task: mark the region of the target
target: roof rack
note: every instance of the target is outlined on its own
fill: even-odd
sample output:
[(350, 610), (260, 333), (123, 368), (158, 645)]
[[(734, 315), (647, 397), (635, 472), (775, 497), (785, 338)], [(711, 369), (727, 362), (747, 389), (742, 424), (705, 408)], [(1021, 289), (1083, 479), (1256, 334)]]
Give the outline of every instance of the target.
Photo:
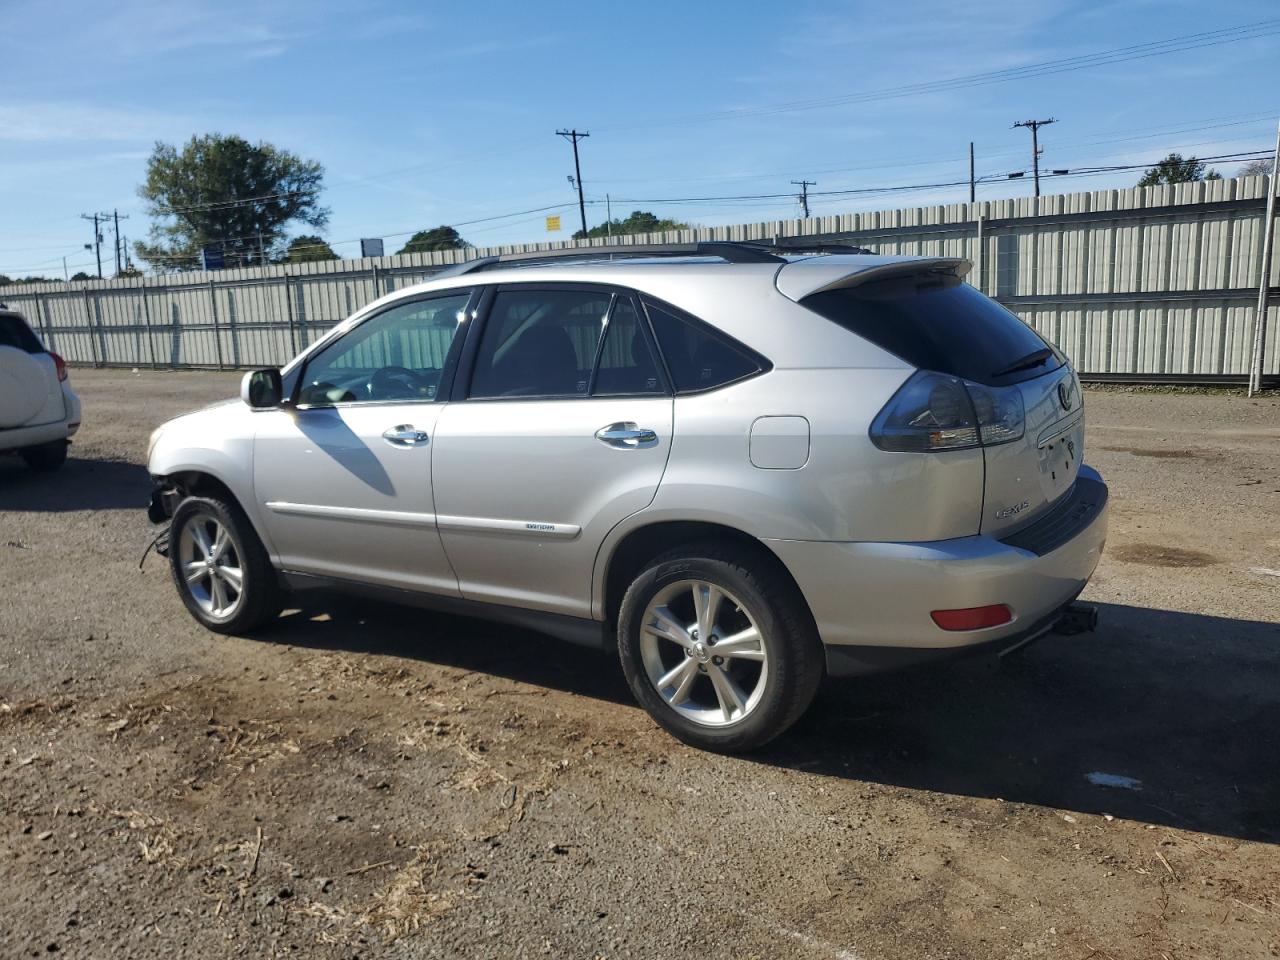
[(873, 251), (851, 245), (825, 241), (810, 242), (800, 238), (780, 238), (772, 241), (710, 242), (648, 244), (615, 244), (591, 247), (574, 247), (476, 258), (448, 267), (434, 275), (433, 279), (467, 274), (497, 267), (533, 264), (565, 260), (591, 261), (638, 257), (662, 257), (715, 256), (731, 263), (766, 263), (781, 264), (787, 261), (779, 253), (869, 254)]
[(802, 238), (778, 238), (772, 241), (762, 241), (757, 244), (769, 249), (791, 253), (812, 253), (874, 255), (875, 251), (862, 247), (836, 241), (810, 241)]

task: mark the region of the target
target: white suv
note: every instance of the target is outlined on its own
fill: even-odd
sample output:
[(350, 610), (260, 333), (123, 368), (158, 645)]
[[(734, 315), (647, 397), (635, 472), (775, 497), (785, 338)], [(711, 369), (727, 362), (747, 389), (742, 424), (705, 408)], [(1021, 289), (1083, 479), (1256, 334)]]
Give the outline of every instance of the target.
[(1012, 648), (1059, 626), (1097, 564), (1106, 532), (1106, 486), (1083, 462), (1084, 423), (1078, 379), (1063, 356), (1010, 313), (964, 282), (965, 260), (837, 254), (798, 256), (748, 244), (693, 244), (532, 255), (479, 260), (368, 305), (282, 369), (251, 372), (235, 401), (168, 422), (151, 437), (152, 521), (171, 521), (168, 549), (175, 583), (191, 614), (214, 631), (245, 632), (274, 618), (287, 590), (337, 587), (526, 625), (584, 643), (616, 647), (631, 689), (659, 723), (685, 741), (720, 751), (753, 748), (787, 729), (808, 706), (822, 677), (906, 665), (971, 648)]
[(0, 308), (0, 453), (17, 453), (33, 470), (53, 471), (65, 462), (69, 439), (80, 428), (81, 402), (69, 385), (66, 365), (57, 354), (47, 350), (19, 313)]

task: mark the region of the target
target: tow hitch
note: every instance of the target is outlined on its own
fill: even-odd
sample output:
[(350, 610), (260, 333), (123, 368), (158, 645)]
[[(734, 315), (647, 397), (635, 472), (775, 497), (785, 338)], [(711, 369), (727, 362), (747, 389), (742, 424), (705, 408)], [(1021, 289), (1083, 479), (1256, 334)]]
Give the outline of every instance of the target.
[(1093, 605), (1082, 603), (1071, 603), (1062, 612), (1058, 619), (1000, 651), (996, 656), (1002, 661), (1014, 654), (1024, 650), (1045, 635), (1051, 633), (1068, 636), (1095, 631), (1098, 620), (1098, 610)]
[(1069, 636), (1096, 630), (1098, 619), (1098, 611), (1096, 607), (1090, 604), (1082, 603), (1071, 603), (1053, 627), (1051, 631), (1062, 635)]

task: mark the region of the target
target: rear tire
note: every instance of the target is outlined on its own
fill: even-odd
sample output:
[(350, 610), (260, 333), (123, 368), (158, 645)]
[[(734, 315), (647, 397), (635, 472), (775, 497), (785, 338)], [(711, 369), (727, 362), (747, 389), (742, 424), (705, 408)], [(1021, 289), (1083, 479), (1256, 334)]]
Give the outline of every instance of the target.
[(208, 629), (223, 634), (245, 634), (278, 617), (282, 608), (282, 591), (266, 550), (246, 516), (237, 504), (209, 497), (193, 497), (183, 499), (174, 513), (169, 533), (169, 561), (173, 580), (184, 603), (193, 617)]
[(770, 556), (733, 545), (714, 542), (689, 546), (656, 558), (639, 574), (625, 593), (618, 616), (619, 653), (626, 679), (637, 700), (660, 725), (686, 744), (718, 752), (742, 752), (759, 748), (789, 729), (812, 703), (824, 673), (824, 653), (813, 619), (798, 590), (780, 574)]
[(69, 443), (63, 439), (53, 442), (20, 450), (19, 454), (29, 468), (38, 472), (51, 472), (62, 466), (66, 462)]

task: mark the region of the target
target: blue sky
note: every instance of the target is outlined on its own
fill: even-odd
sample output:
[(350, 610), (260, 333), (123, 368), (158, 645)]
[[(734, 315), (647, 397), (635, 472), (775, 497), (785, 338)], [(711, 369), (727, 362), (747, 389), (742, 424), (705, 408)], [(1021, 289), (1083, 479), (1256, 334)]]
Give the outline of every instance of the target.
[[(1280, 108), (1280, 31), (1234, 43), (1008, 82), (855, 99), (855, 95), (1066, 58), (1280, 17), (1275, 0), (1092, 2), (795, 2), (403, 3), (350, 0), (120, 0), (110, 3), (58, 0), (0, 0), (0, 273), (61, 275), (64, 254), (74, 271), (92, 263), (82, 247), (92, 232), (79, 213), (119, 208), (129, 237), (144, 237), (148, 221), (136, 193), (152, 144), (214, 131), (262, 139), (324, 163), (331, 220), (326, 235), (341, 255), (355, 256), (361, 236), (384, 236), (393, 252), (413, 230), (574, 202), (571, 148), (553, 132), (568, 125), (591, 131), (581, 150), (588, 199), (614, 198), (615, 216), (637, 208), (704, 225), (798, 216), (792, 199), (656, 203), (682, 197), (786, 193), (791, 179), (817, 180), (816, 191), (943, 183), (967, 177), (967, 142), (976, 141), (980, 176), (1029, 167), (1029, 134), (1009, 127), (1014, 120), (1052, 116), (1059, 122), (1042, 132), (1045, 167), (1139, 163), (1176, 149), (1204, 156), (1272, 146)], [(577, 225), (577, 206), (565, 206), (562, 233), (546, 234), (541, 212), (461, 226), (460, 233), (477, 245), (566, 238)], [(964, 200), (967, 186), (868, 196), (814, 197), (814, 215)], [(1128, 172), (1049, 183), (1045, 193), (1131, 185), (1139, 174)], [(1004, 180), (980, 186), (980, 198), (1028, 195), (1031, 183)], [(603, 203), (587, 207), (590, 222), (604, 219)]]

